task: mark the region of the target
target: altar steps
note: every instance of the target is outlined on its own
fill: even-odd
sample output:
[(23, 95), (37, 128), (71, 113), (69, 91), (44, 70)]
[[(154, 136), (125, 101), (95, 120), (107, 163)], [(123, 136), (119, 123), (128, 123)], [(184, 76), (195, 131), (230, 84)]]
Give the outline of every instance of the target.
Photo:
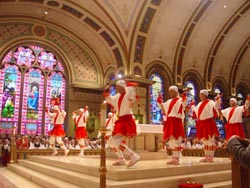
[[(166, 160), (145, 160), (141, 161), (134, 166), (130, 168), (123, 166), (120, 167), (112, 166), (112, 159), (107, 159), (107, 188), (164, 188), (173, 188), (178, 187), (178, 183), (183, 183), (189, 179), (193, 179), (200, 183), (204, 184), (204, 188), (231, 188), (231, 167), (229, 159), (221, 159), (217, 162), (213, 164), (201, 164), (195, 161), (200, 159), (187, 157), (182, 159), (182, 164), (178, 166), (170, 165), (166, 165)], [(83, 187), (90, 188), (99, 188), (99, 156), (83, 157), (73, 156), (63, 157), (65, 156), (58, 157), (30, 156), (28, 160), (19, 160), (17, 164), (13, 164), (8, 166), (9, 169), (44, 187), (51, 188), (66, 188), (64, 187), (73, 188)]]

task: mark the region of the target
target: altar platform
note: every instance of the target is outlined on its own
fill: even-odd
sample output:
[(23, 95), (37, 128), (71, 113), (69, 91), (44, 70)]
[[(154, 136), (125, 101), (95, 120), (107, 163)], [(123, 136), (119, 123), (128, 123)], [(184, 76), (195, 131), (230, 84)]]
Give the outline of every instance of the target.
[[(181, 157), (181, 165), (167, 165), (165, 162), (171, 158), (166, 156), (166, 159), (148, 160), (141, 160), (135, 165), (129, 168), (125, 166), (113, 166), (112, 163), (115, 159), (111, 158), (107, 158), (106, 162), (107, 166), (107, 188), (177, 188), (179, 184), (184, 183), (189, 179), (193, 179), (198, 183), (204, 184), (204, 188), (231, 188), (231, 161), (227, 158), (215, 158), (215, 163), (199, 163), (200, 157)], [(81, 157), (79, 156), (28, 156), (28, 159), (24, 160), (18, 160), (17, 164), (8, 165), (8, 170), (25, 177), (29, 181), (31, 181), (43, 187), (52, 188), (78, 188), (82, 187), (89, 188), (99, 188), (99, 176), (100, 156), (94, 155)]]

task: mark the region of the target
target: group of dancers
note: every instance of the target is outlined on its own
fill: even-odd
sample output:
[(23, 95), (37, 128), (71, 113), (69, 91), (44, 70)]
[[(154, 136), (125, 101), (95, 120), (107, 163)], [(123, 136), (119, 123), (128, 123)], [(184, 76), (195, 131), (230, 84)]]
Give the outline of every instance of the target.
[[(218, 118), (220, 116), (224, 116), (227, 122), (225, 126), (226, 136), (226, 140), (229, 140), (231, 136), (236, 135), (242, 138), (244, 138), (243, 122), (242, 118), (243, 112), (249, 108), (250, 104), (250, 97), (248, 96), (243, 106), (238, 106), (236, 98), (230, 98), (230, 107), (225, 109), (221, 109), (221, 96), (219, 93), (214, 100), (209, 99), (209, 91), (204, 89), (199, 91), (199, 97), (201, 101), (195, 106), (195, 102), (191, 102), (189, 106), (193, 113), (193, 117), (196, 121), (196, 138), (204, 143), (204, 149), (205, 157), (200, 160), (200, 162), (207, 162), (211, 163), (214, 162), (214, 153), (216, 149), (215, 138), (219, 136), (219, 133), (216, 125), (215, 118)], [(180, 98), (177, 86), (170, 86), (169, 91), (170, 99), (163, 103), (161, 95), (158, 97), (157, 101), (161, 108), (166, 120), (164, 121), (163, 140), (169, 142), (169, 145), (173, 152), (172, 159), (166, 163), (168, 164), (179, 165), (181, 161), (179, 161), (181, 154), (181, 141), (185, 138), (184, 127), (183, 123), (185, 115), (184, 111), (187, 106), (187, 99), (185, 91)]]
[[(116, 155), (118, 159), (112, 165), (125, 165), (128, 167), (132, 166), (138, 162), (141, 157), (127, 146), (125, 139), (127, 138), (131, 138), (137, 135), (136, 130), (136, 125), (132, 110), (132, 105), (138, 100), (138, 96), (136, 94), (136, 83), (127, 82), (123, 80), (116, 81), (116, 95), (112, 96), (110, 93), (110, 88), (109, 86), (104, 90), (103, 95), (108, 104), (110, 104), (113, 110), (112, 112), (108, 113), (108, 118), (106, 122), (107, 129), (109, 129), (106, 135), (105, 139)], [(242, 113), (248, 109), (250, 105), (250, 97), (248, 96), (243, 106), (238, 106), (235, 98), (230, 98), (230, 107), (225, 109), (221, 109), (221, 95), (217, 95), (214, 100), (209, 99), (209, 91), (204, 89), (199, 92), (200, 101), (196, 106), (192, 101), (189, 106), (193, 113), (193, 118), (196, 119), (196, 127), (197, 131), (196, 138), (204, 143), (204, 147), (205, 157), (199, 161), (204, 162), (214, 162), (214, 153), (216, 149), (215, 138), (219, 133), (214, 119), (220, 116), (224, 116), (227, 121), (225, 127), (227, 140), (233, 135), (237, 135), (240, 137), (244, 138), (244, 132), (242, 122)], [(185, 110), (188, 104), (188, 100), (185, 92), (184, 91), (180, 97), (179, 91), (177, 86), (169, 86), (169, 93), (170, 99), (164, 102), (160, 94), (158, 98), (157, 102), (161, 109), (164, 117), (163, 136), (163, 140), (168, 142), (173, 153), (172, 158), (167, 164), (180, 165), (181, 147), (182, 140), (185, 139), (185, 135), (183, 122), (185, 117)], [(55, 147), (55, 140), (64, 151), (64, 155), (68, 155), (69, 150), (63, 144), (62, 138), (65, 134), (62, 125), (67, 113), (56, 105), (53, 108), (53, 112), (46, 110), (54, 126), (54, 127), (50, 133), (50, 145), (53, 150), (53, 155), (57, 154)], [(84, 156), (85, 140), (87, 138), (86, 123), (89, 115), (88, 106), (84, 108), (80, 108), (77, 115), (74, 111), (72, 117), (76, 125), (75, 137), (80, 145), (80, 156)], [(125, 156), (130, 160), (127, 163)]]

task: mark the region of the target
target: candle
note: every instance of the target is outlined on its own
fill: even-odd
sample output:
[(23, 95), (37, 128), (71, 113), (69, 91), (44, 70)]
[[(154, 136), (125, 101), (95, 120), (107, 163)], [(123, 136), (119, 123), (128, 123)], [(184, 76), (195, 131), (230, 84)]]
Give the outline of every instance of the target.
[(13, 126), (13, 135), (15, 135), (16, 128), (17, 127)]
[(101, 127), (106, 127), (106, 119), (107, 105), (106, 101), (103, 101), (100, 106), (101, 110)]

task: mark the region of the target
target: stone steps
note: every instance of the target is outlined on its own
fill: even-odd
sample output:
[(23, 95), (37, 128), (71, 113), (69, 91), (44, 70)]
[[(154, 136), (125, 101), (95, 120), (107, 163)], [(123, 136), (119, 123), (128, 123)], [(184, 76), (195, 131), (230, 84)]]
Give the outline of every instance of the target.
[[(194, 179), (199, 183), (204, 184), (204, 188), (231, 188), (231, 169), (230, 160), (226, 159), (221, 159), (213, 163), (199, 163), (197, 158), (185, 158), (183, 156), (182, 164), (178, 166), (171, 165), (167, 165), (165, 160), (148, 160), (141, 161), (134, 166), (130, 168), (123, 166), (112, 166), (113, 159), (107, 159), (107, 188), (156, 188), (167, 188), (165, 187), (173, 188), (178, 187), (178, 184), (186, 182), (189, 179)], [(9, 165), (9, 169), (44, 187), (52, 188), (57, 187), (78, 187), (99, 188), (99, 167), (100, 161), (99, 156), (87, 157), (72, 156), (64, 157), (65, 156), (57, 157), (31, 156), (26, 160), (19, 160), (17, 164)]]

